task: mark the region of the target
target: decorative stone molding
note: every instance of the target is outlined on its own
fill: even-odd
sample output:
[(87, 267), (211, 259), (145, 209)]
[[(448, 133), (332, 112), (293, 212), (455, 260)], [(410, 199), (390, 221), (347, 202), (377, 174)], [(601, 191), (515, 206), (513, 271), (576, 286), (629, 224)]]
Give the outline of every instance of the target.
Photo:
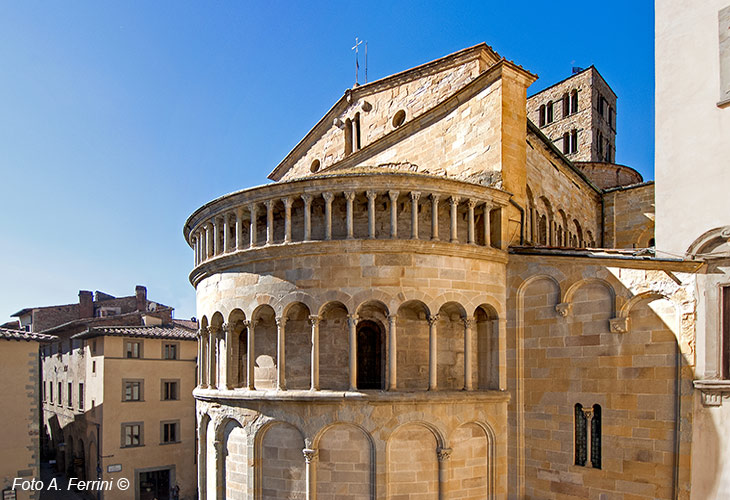
[(695, 388), (701, 391), (701, 401), (704, 407), (718, 407), (722, 405), (722, 399), (730, 399), (730, 380), (695, 380), (693, 383)]
[(320, 320), (321, 322), (321, 317), (317, 315), (309, 315), (308, 318), (310, 325), (314, 326), (319, 324)]
[(318, 459), (318, 450), (309, 448), (306, 448), (302, 450), (305, 460), (306, 464), (310, 464), (314, 462)]
[(451, 456), (452, 452), (452, 448), (445, 448), (441, 447), (437, 449), (438, 462), (444, 462), (449, 460)]
[(434, 314), (436, 315), (429, 315), (427, 318), (427, 319), (429, 326), (433, 326), (439, 319), (439, 314)]
[(627, 317), (616, 317), (618, 318), (613, 318), (609, 320), (610, 328), (611, 333), (628, 333), (630, 326), (630, 319)]
[(555, 311), (562, 317), (567, 317), (570, 313), (572, 309), (572, 304), (563, 302), (564, 303), (560, 303), (555, 306)]

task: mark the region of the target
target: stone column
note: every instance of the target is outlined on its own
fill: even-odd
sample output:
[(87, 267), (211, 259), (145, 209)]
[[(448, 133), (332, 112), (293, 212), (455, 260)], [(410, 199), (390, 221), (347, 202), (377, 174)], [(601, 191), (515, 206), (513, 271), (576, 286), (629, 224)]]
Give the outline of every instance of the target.
[(391, 208), (390, 219), (391, 227), (390, 236), (393, 240), (397, 238), (397, 200), (399, 195), (399, 191), (388, 191), (388, 195), (391, 201)]
[(206, 258), (211, 258), (214, 254), (213, 233), (214, 235), (213, 226), (210, 222), (205, 226), (206, 236), (207, 236), (206, 241)]
[(377, 195), (375, 191), (368, 190), (366, 194), (368, 201), (368, 236), (371, 240), (375, 238), (375, 200)]
[(491, 247), (491, 234), (490, 221), (491, 205), (488, 201), (484, 205), (483, 228), (484, 226), (484, 243), (486, 247)]
[(220, 355), (219, 358), (220, 387), (229, 390), (233, 389), (230, 374), (230, 360), (232, 356), (231, 328), (228, 323), (224, 323), (221, 327), (222, 334), (218, 342)]
[(277, 333), (277, 390), (286, 390), (285, 365), (286, 360), (285, 345), (285, 329), (287, 318), (285, 317), (276, 317)]
[(332, 204), (334, 197), (334, 193), (326, 192), (322, 194), (325, 204), (325, 240), (332, 240)]
[(208, 365), (209, 371), (208, 379), (209, 387), (216, 389), (218, 388), (217, 369), (217, 355), (218, 357), (217, 340), (220, 329), (217, 327), (209, 327), (209, 338), (208, 342), (209, 346), (209, 351), (208, 355), (209, 361)]
[(428, 390), (433, 391), (438, 389), (437, 381), (438, 359), (438, 349), (437, 326), (439, 315), (428, 315), (429, 333), (429, 383)]
[(312, 196), (309, 194), (302, 194), (301, 197), (304, 203), (304, 241), (311, 241), (311, 208)]
[(467, 200), (468, 214), (468, 236), (467, 240), (468, 244), (475, 244), (475, 230), (474, 209), (476, 205), (476, 201), (472, 199)]
[(243, 323), (247, 329), (247, 364), (246, 368), (247, 376), (247, 387), (250, 391), (255, 389), (255, 347), (254, 332), (255, 328), (254, 321), (248, 320)]
[(420, 192), (410, 192), (411, 202), (411, 239), (419, 239), (418, 215)]
[(432, 208), (431, 239), (435, 241), (439, 240), (439, 230), (438, 213), (438, 209), (439, 197), (435, 194), (431, 194), (430, 196), (432, 204)]
[(257, 221), (256, 223), (257, 215), (257, 204), (253, 203), (249, 205), (250, 219), (250, 247), (252, 248), (256, 246), (257, 242)]
[(230, 213), (226, 213), (223, 217), (224, 221), (223, 239), (222, 252), (220, 253), (225, 253), (229, 251), (231, 245), (229, 228), (230, 230)]
[(451, 456), (452, 450), (451, 448), (443, 448), (441, 447), (437, 449), (439, 480), (439, 494), (438, 496), (439, 500), (446, 500), (448, 497), (449, 469), (449, 461)]
[(194, 234), (190, 239), (192, 246), (192, 247), (194, 254), (194, 266), (198, 266), (198, 243), (197, 238)]
[(216, 216), (212, 218), (213, 232), (213, 240), (212, 251), (214, 256), (219, 254), (221, 251), (219, 237), (219, 224), (218, 217)]
[(349, 191), (344, 193), (346, 200), (346, 217), (347, 235), (347, 239), (354, 239), (354, 222), (353, 205), (355, 196), (355, 192)]
[(469, 391), (473, 391), (473, 360), (474, 356), (472, 347), (473, 343), (473, 333), (474, 319), (470, 318), (463, 318), (464, 328), (464, 390)]
[(357, 391), (357, 336), (356, 332), (357, 318), (357, 314), (348, 314), (349, 342), (349, 391)]
[(388, 390), (393, 391), (397, 390), (397, 344), (396, 315), (392, 314), (388, 316), (388, 370), (389, 374), (388, 385)]
[(238, 207), (236, 211), (236, 221), (235, 219), (236, 228), (235, 247), (240, 250), (244, 248), (244, 244), (242, 236), (243, 236), (243, 207)]
[(460, 199), (458, 196), (451, 196), (449, 200), (450, 202), (450, 214), (451, 218), (450, 237), (450, 242), (454, 243), (458, 242), (457, 223), (458, 210), (458, 206)]
[(292, 239), (291, 216), (291, 210), (293, 201), (293, 197), (287, 197), (282, 199), (284, 204), (285, 212), (285, 228), (284, 243), (290, 243)]
[(305, 460), (306, 493), (306, 500), (316, 500), (317, 496), (316, 489), (316, 464), (318, 460), (318, 451), (314, 449), (304, 448), (303, 452)]
[(316, 315), (310, 315), (309, 320), (312, 328), (311, 333), (311, 390), (316, 391), (320, 390), (319, 373), (319, 323), (321, 318)]
[(266, 245), (272, 245), (274, 238), (274, 229), (273, 212), (274, 200), (268, 200), (264, 202), (266, 209), (267, 218), (266, 237)]

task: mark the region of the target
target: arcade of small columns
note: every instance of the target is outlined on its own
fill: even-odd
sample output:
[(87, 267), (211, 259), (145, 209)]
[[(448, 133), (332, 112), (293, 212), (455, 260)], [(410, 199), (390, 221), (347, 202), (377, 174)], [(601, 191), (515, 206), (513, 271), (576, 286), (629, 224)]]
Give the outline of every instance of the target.
[(531, 190), (528, 186), (528, 203), (526, 221), (526, 239), (533, 244), (559, 247), (578, 248), (595, 247), (596, 243), (593, 233), (589, 230), (585, 231), (578, 220), (567, 215), (563, 209), (553, 210), (553, 204), (544, 196), (533, 197)]
[[(463, 336), (459, 349), (463, 348), (463, 386), (446, 388), (470, 391), (477, 389), (499, 389), (499, 321), (492, 307), (485, 304), (476, 308), (473, 315), (467, 316), (464, 307), (454, 302), (445, 303), (436, 314), (430, 314), (425, 304), (411, 300), (404, 306), (418, 309), (428, 325), (428, 391), (439, 390), (439, 330), (448, 324), (459, 323)], [(207, 318), (202, 318), (198, 338), (199, 380), (201, 389), (226, 390), (245, 388), (252, 391), (257, 389), (255, 372), (257, 365), (256, 331), (262, 320), (257, 312), (267, 309), (273, 317), (274, 311), (268, 306), (260, 306), (253, 314), (254, 320), (234, 319), (235, 324), (222, 322), (220, 313), (214, 314), (210, 327)], [(398, 340), (396, 322), (405, 307), (400, 307), (397, 314), (382, 314), (387, 320), (385, 329), (384, 374), (387, 379), (380, 388), (390, 391), (409, 389), (400, 386), (398, 375)], [(363, 321), (370, 321), (370, 317), (359, 314), (347, 314), (348, 364), (347, 386), (335, 389), (358, 391), (358, 362), (365, 362), (358, 359), (358, 325)], [(320, 381), (320, 325), (322, 315), (306, 315), (309, 326), (308, 339), (309, 391), (318, 391), (322, 389)], [(281, 391), (287, 390), (286, 367), (287, 315), (275, 316), (276, 334), (275, 346), (276, 370), (274, 389)], [(243, 358), (239, 343), (245, 337), (245, 366), (241, 366)], [(326, 304), (319, 310), (326, 311), (331, 304)], [(309, 310), (304, 304), (296, 303), (298, 307)], [(239, 318), (245, 317), (239, 308)], [(344, 310), (342, 303), (335, 304)], [(292, 310), (290, 306), (283, 310)]]
[[(362, 192), (355, 190), (308, 193), (260, 200), (235, 207), (207, 219), (191, 231), (189, 239), (194, 252), (196, 266), (214, 257), (227, 253), (267, 245), (316, 240), (356, 239), (356, 223), (359, 205), (354, 202)], [(457, 244), (464, 239), (459, 233), (459, 217), (466, 220), (466, 244), (498, 248), (501, 244), (497, 229), (490, 226), (494, 210), (498, 216), (502, 205), (493, 200), (486, 200), (447, 194), (432, 193), (422, 196), (421, 191), (410, 191), (402, 195), (398, 190), (388, 190), (384, 193), (368, 190), (363, 193), (367, 199), (367, 235), (361, 236), (371, 240), (383, 235), (377, 235), (376, 224), (383, 215), (377, 208), (377, 199), (385, 197), (389, 203), (389, 239), (399, 239), (399, 200), (403, 198), (410, 203), (410, 239), (424, 238), (419, 226), (421, 199), (428, 198), (430, 206), (430, 240), (438, 242), (441, 238), (439, 224), (439, 203), (446, 200), (449, 205), (449, 230), (447, 241)], [(333, 219), (333, 202), (343, 197), (346, 203), (344, 234), (338, 237), (334, 233), (334, 228), (343, 221)], [(323, 230), (314, 235), (312, 209), (314, 202), (323, 200), (324, 210)], [(294, 228), (293, 208), (295, 204), (300, 213), (302, 228)], [(259, 220), (264, 212), (266, 221)], [(283, 221), (280, 214), (283, 210)]]

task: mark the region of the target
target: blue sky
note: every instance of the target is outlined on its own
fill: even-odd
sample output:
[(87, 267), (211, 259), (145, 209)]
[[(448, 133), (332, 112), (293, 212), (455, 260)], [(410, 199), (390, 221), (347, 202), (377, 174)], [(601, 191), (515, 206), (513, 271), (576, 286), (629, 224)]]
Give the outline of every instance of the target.
[(132, 295), (135, 284), (147, 285), (149, 298), (175, 307), (177, 318), (195, 316), (195, 293), (187, 278), (192, 266), (193, 253), (183, 240), (181, 228), (188, 215), (205, 202), (228, 192), (268, 182), (265, 177), (354, 81), (353, 37), (369, 40), (369, 80), (381, 78), (483, 41), (541, 78), (527, 92), (533, 93), (570, 75), (571, 67), (595, 65), (617, 94), (617, 162), (632, 166), (653, 180), (654, 122), (653, 1), (637, 0), (604, 2), (517, 2), (495, 1), (455, 2), (245, 2), (241, 1), (1, 2), (0, 9), (0, 172), (3, 186), (0, 204), (4, 243), (0, 248), (3, 282), (0, 292), (0, 323), (22, 307), (76, 302), (79, 289), (102, 290), (115, 295)]

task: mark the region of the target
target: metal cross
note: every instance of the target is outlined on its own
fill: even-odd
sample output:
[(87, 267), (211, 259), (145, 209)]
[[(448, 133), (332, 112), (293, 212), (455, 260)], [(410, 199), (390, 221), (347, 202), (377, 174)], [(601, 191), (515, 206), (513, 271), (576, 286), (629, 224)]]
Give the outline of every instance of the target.
[(356, 77), (355, 86), (359, 86), (358, 80), (359, 66), (358, 55), (359, 51), (359, 47), (363, 42), (364, 41), (358, 39), (356, 36), (355, 40), (355, 44), (352, 48), (351, 50), (354, 50), (356, 55)]

